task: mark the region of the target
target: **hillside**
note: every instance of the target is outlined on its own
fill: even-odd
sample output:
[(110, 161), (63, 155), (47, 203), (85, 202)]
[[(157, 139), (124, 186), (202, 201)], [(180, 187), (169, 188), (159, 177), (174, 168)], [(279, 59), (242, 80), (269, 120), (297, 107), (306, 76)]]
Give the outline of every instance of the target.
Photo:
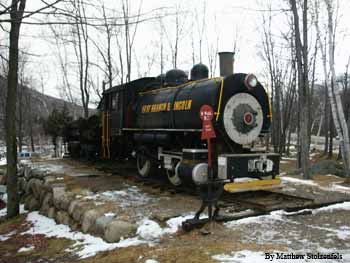
[[(50, 113), (54, 108), (61, 109), (65, 105), (67, 106), (72, 116), (76, 119), (83, 116), (83, 110), (81, 106), (56, 98), (43, 94), (35, 90), (29, 88), (25, 86), (22, 88), (19, 84), (18, 91), (18, 98), (20, 98), (21, 96), (20, 92), (22, 92), (22, 118), (25, 121), (32, 121), (35, 123), (42, 119), (46, 119)], [(6, 79), (0, 76), (0, 139), (3, 138), (4, 134), (5, 108), (6, 110), (6, 88), (7, 84)], [(17, 111), (17, 119), (19, 119), (19, 115)], [(17, 109), (19, 108), (19, 104), (17, 104)]]

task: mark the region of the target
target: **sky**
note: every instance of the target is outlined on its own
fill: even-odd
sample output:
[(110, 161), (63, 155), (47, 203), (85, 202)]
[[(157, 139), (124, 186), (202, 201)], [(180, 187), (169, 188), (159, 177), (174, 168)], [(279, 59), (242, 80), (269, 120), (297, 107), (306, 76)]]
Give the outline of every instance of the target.
[[(160, 7), (174, 8), (176, 4), (182, 10), (192, 10), (183, 12), (181, 16), (186, 27), (184, 37), (182, 37), (179, 46), (179, 54), (178, 67), (188, 72), (192, 66), (192, 34), (197, 46), (198, 25), (191, 18), (197, 9), (199, 16), (203, 13), (203, 3), (205, 4), (206, 16), (205, 22), (206, 26), (206, 42), (215, 43), (218, 38), (218, 51), (233, 51), (234, 39), (237, 39), (237, 50), (235, 58), (235, 72), (255, 73), (262, 82), (266, 82), (266, 65), (259, 54), (261, 50), (262, 28), (262, 16), (267, 13), (262, 11), (266, 9), (266, 1), (258, 0), (235, 1), (229, 0), (197, 0), (190, 3), (186, 1), (154, 0), (142, 0), (142, 11), (145, 12)], [(55, 97), (62, 97), (61, 87), (62, 81), (57, 59), (57, 47), (52, 42), (48, 28), (44, 26), (23, 25), (21, 33), (22, 37), (19, 45), (34, 56), (29, 56), (28, 71), (33, 78), (37, 89)], [(138, 63), (139, 72), (147, 69), (150, 57), (156, 57), (148, 74), (154, 76), (160, 74), (159, 52), (160, 48), (160, 24), (158, 20), (152, 20), (139, 25), (137, 32), (133, 51), (138, 60), (133, 62), (132, 78), (137, 78), (139, 73), (136, 67)], [(350, 53), (348, 48), (350, 44), (347, 15), (350, 10), (350, 3), (345, 0), (340, 0), (338, 33), (336, 44), (336, 73), (343, 73)], [(278, 10), (286, 6), (286, 1), (272, 1), (273, 15), (273, 34), (277, 36), (288, 29), (284, 13)], [(164, 18), (164, 27), (170, 39), (174, 28), (174, 16)], [(121, 10), (119, 1), (105, 0), (105, 5), (116, 10)], [(140, 0), (131, 0), (131, 13), (136, 13)], [(35, 9), (40, 1), (28, 1), (27, 10)], [(165, 59), (165, 71), (171, 69), (171, 59), (169, 55)], [(317, 77), (318, 81), (322, 79), (322, 68), (318, 64)], [(165, 52), (170, 53), (166, 37), (163, 35)], [(102, 63), (95, 51), (91, 51), (96, 63)], [(96, 82), (102, 82), (103, 76), (96, 74)], [(196, 64), (200, 61), (197, 47)], [(203, 63), (208, 64), (207, 57), (203, 56)], [(68, 57), (73, 55), (73, 50), (69, 50)], [(219, 74), (217, 65), (216, 75)], [(321, 19), (325, 19), (324, 15)]]

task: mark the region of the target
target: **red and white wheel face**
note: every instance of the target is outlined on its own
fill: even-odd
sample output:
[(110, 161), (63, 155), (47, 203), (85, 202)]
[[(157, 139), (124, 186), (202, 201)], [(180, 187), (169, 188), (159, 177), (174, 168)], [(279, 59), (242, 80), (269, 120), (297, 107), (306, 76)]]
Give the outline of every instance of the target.
[(223, 120), (224, 127), (227, 134), (235, 143), (242, 144), (247, 144), (251, 143), (258, 138), (262, 128), (263, 124), (263, 112), (261, 107), (258, 101), (251, 95), (247, 93), (238, 93), (230, 98), (226, 104), (224, 109)]

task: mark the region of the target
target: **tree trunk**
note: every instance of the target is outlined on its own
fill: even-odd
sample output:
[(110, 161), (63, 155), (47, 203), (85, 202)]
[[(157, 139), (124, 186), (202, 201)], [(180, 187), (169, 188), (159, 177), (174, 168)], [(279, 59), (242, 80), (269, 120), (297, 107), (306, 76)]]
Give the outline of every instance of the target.
[(18, 74), (18, 51), (19, 35), (23, 12), (25, 8), (26, 0), (12, 0), (11, 11), (10, 47), (9, 48), (9, 68), (7, 81), (8, 83), (7, 89), (6, 110), (6, 134), (7, 156), (7, 192), (8, 196), (7, 209), (7, 217), (10, 218), (17, 216), (19, 213), (19, 199), (17, 185), (17, 154), (16, 131), (16, 108), (17, 96)]
[(299, 23), (299, 19), (298, 12), (296, 4), (296, 0), (290, 0), (294, 21), (295, 45), (296, 57), (298, 73), (298, 88), (300, 108), (300, 116), (299, 120), (300, 124), (300, 150), (299, 155), (300, 165), (304, 178), (309, 179), (310, 176), (309, 169), (309, 104), (308, 106), (309, 98), (308, 72), (307, 45), (307, 0), (304, 0), (303, 13), (303, 43), (302, 45)]

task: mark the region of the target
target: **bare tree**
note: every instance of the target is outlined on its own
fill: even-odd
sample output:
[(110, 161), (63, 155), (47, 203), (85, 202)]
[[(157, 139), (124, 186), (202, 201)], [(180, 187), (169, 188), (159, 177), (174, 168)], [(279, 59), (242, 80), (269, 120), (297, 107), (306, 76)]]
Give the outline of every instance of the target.
[[(290, 0), (291, 9), (293, 14), (294, 28), (295, 53), (297, 66), (298, 78), (299, 111), (303, 115), (299, 117), (300, 127), (300, 144), (299, 155), (300, 165), (304, 178), (310, 179), (309, 164), (309, 147), (310, 143), (309, 136), (309, 117), (310, 105), (308, 104), (309, 100), (310, 93), (309, 89), (308, 64), (308, 0), (303, 0), (302, 9), (302, 35), (300, 28), (298, 10), (296, 0)], [(304, 39), (302, 43), (301, 37)]]
[(31, 12), (25, 13), (26, 0), (12, 0), (9, 6), (3, 5), (4, 10), (0, 12), (0, 16), (9, 16), (9, 18), (1, 19), (2, 23), (10, 23), (9, 44), (8, 69), (7, 82), (6, 114), (6, 134), (7, 156), (7, 192), (8, 196), (7, 211), (7, 217), (10, 218), (14, 217), (19, 214), (19, 199), (17, 189), (17, 153), (16, 130), (16, 109), (17, 97), (18, 75), (18, 57), (19, 49), (20, 29), (24, 19), (53, 6), (61, 0), (59, 0), (49, 3), (43, 1), (43, 7)]
[(12, 0), (11, 5), (9, 8), (11, 20), (10, 38), (9, 57), (9, 69), (7, 79), (7, 89), (6, 112), (6, 132), (7, 154), (7, 189), (8, 196), (7, 213), (7, 217), (10, 218), (14, 217), (19, 214), (19, 199), (17, 191), (17, 154), (16, 131), (16, 107), (17, 97), (18, 75), (18, 52), (19, 48), (18, 44), (20, 35), (20, 28), (24, 13), (26, 2), (26, 0)]
[(170, 36), (169, 30), (166, 30), (166, 27), (162, 23), (163, 29), (165, 34), (171, 51), (172, 57), (172, 64), (173, 68), (177, 68), (179, 52), (180, 45), (181, 39), (183, 39), (185, 34), (186, 34), (185, 28), (187, 16), (187, 12), (184, 12), (181, 8), (180, 4), (176, 4), (175, 9), (175, 19), (174, 23), (175, 27), (174, 32), (174, 36)]
[(335, 37), (335, 32), (334, 17), (333, 13), (334, 11), (334, 7), (333, 2), (329, 0), (325, 0), (327, 10), (328, 18), (328, 37), (329, 57), (330, 79), (330, 84), (328, 92), (330, 99), (333, 119), (339, 138), (342, 154), (343, 159), (344, 167), (347, 177), (350, 177), (350, 153), (349, 136), (347, 124), (346, 124), (343, 110), (339, 92), (335, 90), (335, 86), (337, 86), (336, 79), (336, 74), (334, 65)]
[[(137, 30), (138, 25), (140, 21), (141, 10), (142, 4), (142, 0), (140, 3), (136, 17), (136, 21), (134, 21), (131, 25), (130, 22), (130, 4), (129, 0), (122, 0), (122, 5), (124, 24), (125, 43), (126, 61), (126, 81), (129, 82), (131, 81), (132, 58), (132, 54), (134, 42)], [(133, 23), (133, 27), (134, 25), (133, 32), (131, 26)]]

